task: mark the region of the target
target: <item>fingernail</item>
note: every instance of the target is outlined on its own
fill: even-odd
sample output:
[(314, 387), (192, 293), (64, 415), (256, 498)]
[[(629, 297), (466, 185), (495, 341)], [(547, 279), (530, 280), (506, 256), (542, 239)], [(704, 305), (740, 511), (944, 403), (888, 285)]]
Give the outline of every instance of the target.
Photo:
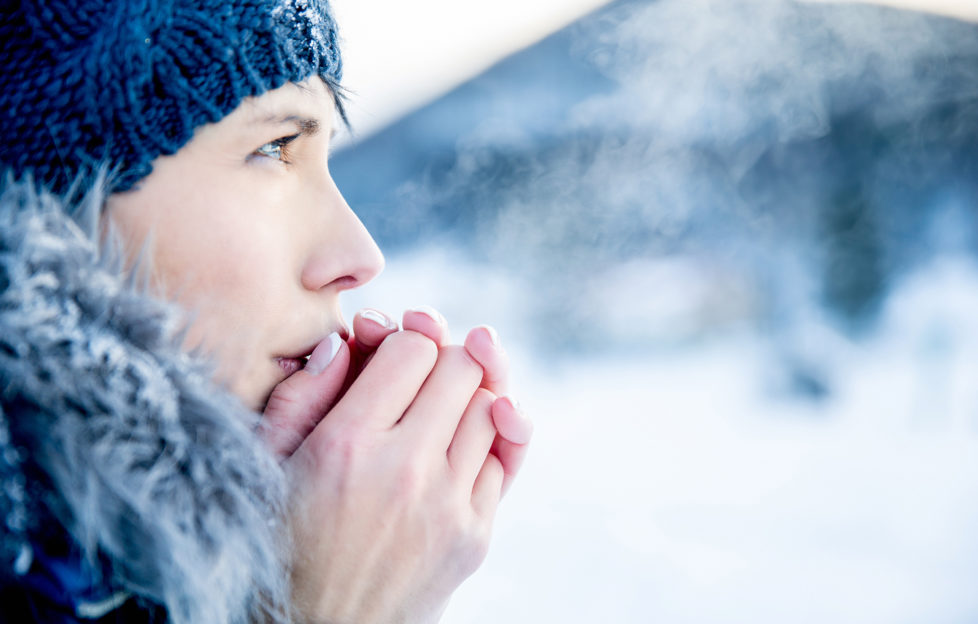
[(374, 323), (386, 329), (397, 329), (397, 324), (390, 317), (376, 310), (368, 308), (360, 311), (361, 318)]
[(500, 344), (499, 337), (497, 331), (492, 327), (487, 325), (483, 325), (478, 328), (484, 329), (488, 335), (490, 340), (494, 347), (499, 348)]
[(518, 400), (508, 396), (506, 397), (501, 397), (500, 400), (504, 400), (508, 402), (511, 407), (520, 417), (525, 419), (526, 417), (521, 405)]
[(319, 375), (328, 367), (335, 357), (343, 341), (337, 332), (329, 334), (328, 338), (319, 343), (310, 356), (304, 368), (306, 372), (312, 375)]
[(534, 428), (533, 422), (528, 418), (521, 405), (518, 401), (510, 397), (501, 397), (499, 400), (507, 401), (514, 412), (518, 416), (521, 427), (518, 431), (509, 431), (507, 433), (511, 442), (518, 444), (528, 444), (531, 440)]
[(408, 311), (424, 314), (430, 318), (439, 325), (443, 323), (442, 316), (433, 307), (426, 305), (421, 305), (411, 309)]

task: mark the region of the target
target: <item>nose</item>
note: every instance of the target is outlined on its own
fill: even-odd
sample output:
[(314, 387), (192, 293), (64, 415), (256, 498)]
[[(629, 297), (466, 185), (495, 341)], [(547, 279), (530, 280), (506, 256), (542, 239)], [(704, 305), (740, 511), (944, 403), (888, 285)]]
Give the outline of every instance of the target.
[(381, 251), (363, 224), (346, 202), (333, 182), (329, 180), (325, 207), (320, 205), (317, 212), (324, 217), (321, 226), (322, 235), (317, 237), (302, 268), (301, 281), (303, 288), (312, 291), (318, 291), (329, 288), (339, 291), (358, 287), (370, 281), (383, 270), (385, 261)]

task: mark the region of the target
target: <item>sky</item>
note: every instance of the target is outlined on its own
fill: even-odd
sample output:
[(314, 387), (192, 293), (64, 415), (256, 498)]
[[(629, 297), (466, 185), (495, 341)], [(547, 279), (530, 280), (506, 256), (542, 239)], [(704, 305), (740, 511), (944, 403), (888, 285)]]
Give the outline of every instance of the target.
[[(478, 74), (508, 55), (532, 44), (609, 2), (605, 0), (496, 0), (492, 2), (448, 0), (332, 0), (343, 38), (345, 84), (352, 93), (347, 112), (359, 137), (367, 136)], [(973, 0), (873, 0), (878, 3), (978, 20), (978, 3)], [(837, 2), (842, 0), (808, 0), (815, 2)]]
[[(875, 0), (873, 3), (915, 10), (928, 11), (949, 16), (973, 20), (978, 20), (978, 3), (973, 0)], [(831, 2), (838, 3), (846, 0), (811, 0), (809, 1)]]
[(530, 45), (608, 2), (603, 0), (495, 0), (491, 3), (453, 0), (332, 0), (343, 39), (344, 84), (353, 94), (347, 111), (358, 134), (364, 136), (450, 90), (510, 54)]

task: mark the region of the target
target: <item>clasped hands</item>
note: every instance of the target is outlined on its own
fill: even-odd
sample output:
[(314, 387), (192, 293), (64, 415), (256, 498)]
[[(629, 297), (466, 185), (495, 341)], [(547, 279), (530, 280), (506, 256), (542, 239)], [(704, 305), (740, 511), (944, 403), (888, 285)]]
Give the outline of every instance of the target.
[(450, 345), (445, 320), (430, 307), (405, 312), (400, 330), (392, 319), (372, 309), (355, 315), (352, 336), (344, 342), (335, 335), (321, 342), (305, 367), (275, 387), (264, 412), (260, 434), (280, 458), (290, 483), (290, 527), (293, 546), (292, 577), (293, 607), (297, 621), (336, 624), (436, 623), (452, 593), (484, 560), (498, 503), (521, 466), (533, 427), (514, 401), (506, 397), (510, 363), (493, 330), (485, 326), (471, 330), (462, 345)]

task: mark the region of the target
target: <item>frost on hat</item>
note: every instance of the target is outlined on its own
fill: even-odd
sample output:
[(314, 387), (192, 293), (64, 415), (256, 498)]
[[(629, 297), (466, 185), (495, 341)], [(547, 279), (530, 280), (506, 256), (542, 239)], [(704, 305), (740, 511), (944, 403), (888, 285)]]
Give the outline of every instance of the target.
[(160, 155), (172, 154), (189, 141), (196, 127), (222, 119), (245, 98), (316, 75), (336, 89), (342, 75), (335, 22), (327, 0), (0, 0), (0, 167), (19, 177), (27, 173), (56, 193), (63, 193), (103, 165), (111, 171), (110, 191), (126, 191), (151, 171), (151, 162)]

